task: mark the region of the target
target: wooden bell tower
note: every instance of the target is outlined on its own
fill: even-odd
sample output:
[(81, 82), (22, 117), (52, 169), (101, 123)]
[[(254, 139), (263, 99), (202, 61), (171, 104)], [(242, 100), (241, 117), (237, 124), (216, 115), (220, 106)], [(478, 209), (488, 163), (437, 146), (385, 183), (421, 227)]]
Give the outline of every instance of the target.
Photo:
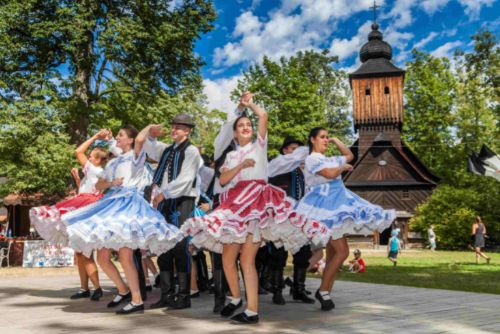
[[(404, 120), (403, 87), (405, 71), (392, 64), (392, 47), (383, 38), (376, 21), (368, 37), (368, 42), (361, 47), (360, 54), (361, 66), (349, 76), (353, 99), (353, 113), (354, 127), (360, 138), (350, 147), (355, 157), (353, 161), (353, 171), (344, 175), (344, 183), (348, 188), (369, 201), (388, 209), (396, 209), (397, 218), (395, 225), (401, 228), (403, 241), (412, 244), (412, 237), (408, 227), (408, 223), (418, 205), (422, 203), (431, 195), (439, 180), (418, 158), (401, 139), (401, 132)], [(383, 234), (374, 233), (373, 240), (374, 245), (386, 244), (391, 230), (387, 229)]]
[(365, 153), (363, 149), (370, 145), (378, 134), (382, 132), (390, 139), (399, 140), (403, 121), (403, 84), (405, 72), (392, 64), (392, 47), (383, 40), (383, 36), (377, 23), (373, 23), (367, 42), (360, 50), (360, 59), (362, 63), (359, 69), (349, 75), (353, 98), (353, 114), (355, 131), (359, 132), (361, 154)]

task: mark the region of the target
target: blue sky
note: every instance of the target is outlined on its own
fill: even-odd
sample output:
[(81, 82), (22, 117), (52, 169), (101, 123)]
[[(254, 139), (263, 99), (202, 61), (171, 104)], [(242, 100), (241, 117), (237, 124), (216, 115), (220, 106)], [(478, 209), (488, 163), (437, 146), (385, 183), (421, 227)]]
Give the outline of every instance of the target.
[[(207, 96), (210, 108), (217, 108), (227, 111), (234, 107), (228, 96), (241, 74), (249, 65), (260, 62), (265, 54), (275, 60), (281, 56), (289, 56), (300, 50), (315, 49), (329, 49), (331, 54), (338, 56), (340, 61), (337, 67), (352, 71), (359, 66), (358, 51), (366, 41), (373, 18), (373, 12), (369, 9), (373, 4), (373, 0), (214, 0), (218, 18), (215, 23), (216, 28), (197, 42), (195, 51), (202, 56), (207, 64), (203, 67), (202, 72), (205, 86), (204, 91)], [(393, 48), (393, 61), (404, 69), (404, 63), (410, 59), (410, 52), (414, 47), (437, 56), (450, 56), (456, 48), (469, 49), (471, 45), (470, 36), (482, 28), (495, 32), (499, 36), (500, 0), (377, 0), (377, 4), (382, 6), (378, 11), (378, 20), (385, 39)]]

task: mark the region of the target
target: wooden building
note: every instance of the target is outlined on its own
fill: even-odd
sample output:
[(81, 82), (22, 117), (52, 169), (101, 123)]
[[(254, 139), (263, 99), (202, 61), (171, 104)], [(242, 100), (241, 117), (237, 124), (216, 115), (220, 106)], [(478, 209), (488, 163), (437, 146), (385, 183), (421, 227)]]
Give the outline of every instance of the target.
[[(411, 244), (411, 235), (408, 228), (408, 221), (413, 216), (415, 208), (429, 197), (439, 181), (438, 177), (432, 173), (404, 143), (400, 137), (403, 123), (403, 86), (405, 71), (392, 64), (392, 47), (384, 41), (377, 23), (374, 23), (366, 44), (361, 47), (360, 54), (361, 66), (349, 76), (353, 99), (353, 118), (355, 130), (359, 135), (358, 139), (351, 148), (355, 156), (353, 163), (353, 171), (344, 176), (345, 185), (360, 196), (387, 209), (396, 209), (397, 215), (396, 226), (400, 228), (406, 245)], [(380, 234), (376, 232), (372, 240), (374, 245), (386, 245), (390, 234), (390, 228)]]

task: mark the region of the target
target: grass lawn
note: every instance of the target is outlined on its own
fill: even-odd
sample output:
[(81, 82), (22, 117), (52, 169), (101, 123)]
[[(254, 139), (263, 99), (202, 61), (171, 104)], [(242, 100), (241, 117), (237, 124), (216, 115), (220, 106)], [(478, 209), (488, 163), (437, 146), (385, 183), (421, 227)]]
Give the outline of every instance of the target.
[[(500, 294), (500, 253), (488, 253), (492, 260), (490, 265), (486, 265), (483, 260), (478, 266), (475, 262), (475, 256), (473, 252), (465, 252), (410, 250), (399, 254), (397, 267), (393, 267), (392, 263), (386, 258), (386, 253), (381, 251), (364, 250), (362, 256), (367, 266), (366, 273), (354, 274), (345, 271), (345, 266), (343, 272), (339, 273), (338, 279), (341, 280), (361, 282), (443, 289)], [(353, 259), (352, 252), (349, 259)]]

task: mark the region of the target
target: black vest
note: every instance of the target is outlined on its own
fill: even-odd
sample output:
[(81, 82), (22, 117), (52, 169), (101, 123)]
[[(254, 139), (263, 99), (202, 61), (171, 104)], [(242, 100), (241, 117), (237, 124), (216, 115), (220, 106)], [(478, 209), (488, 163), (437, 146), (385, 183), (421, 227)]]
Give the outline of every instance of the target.
[(304, 176), (302, 170), (299, 168), (297, 168), (291, 172), (275, 176), (269, 179), (269, 183), (278, 187), (282, 189), (286, 192), (287, 196), (294, 198), (296, 200), (300, 200), (304, 196), (305, 188)]
[[(185, 151), (191, 144), (189, 140), (186, 140), (175, 148), (173, 147), (176, 145), (171, 145), (164, 150), (161, 157), (153, 178), (153, 184), (161, 186), (164, 177), (165, 171), (168, 167), (168, 181), (169, 183), (176, 179), (181, 170), (183, 162), (185, 158)], [(197, 186), (196, 185), (196, 177), (193, 183), (193, 187)]]

